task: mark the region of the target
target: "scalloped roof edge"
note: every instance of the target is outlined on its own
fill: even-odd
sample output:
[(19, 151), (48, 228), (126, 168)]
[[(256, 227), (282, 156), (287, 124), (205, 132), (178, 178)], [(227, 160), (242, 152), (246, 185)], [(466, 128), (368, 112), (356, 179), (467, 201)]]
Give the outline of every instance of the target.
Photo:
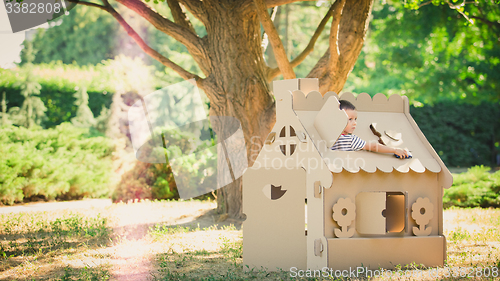
[(334, 96), (340, 100), (347, 100), (354, 104), (354, 105), (358, 111), (383, 112), (394, 112), (401, 113), (405, 112), (405, 108), (407, 105), (408, 100), (398, 94), (391, 95), (388, 99), (384, 94), (378, 93), (372, 98), (368, 93), (362, 93), (355, 97), (353, 93), (347, 92), (343, 93), (339, 96), (334, 92), (328, 92), (323, 95), (318, 91), (312, 91), (307, 93), (297, 90), (292, 92), (293, 96), (293, 109), (296, 111), (317, 111), (321, 109), (330, 96)]

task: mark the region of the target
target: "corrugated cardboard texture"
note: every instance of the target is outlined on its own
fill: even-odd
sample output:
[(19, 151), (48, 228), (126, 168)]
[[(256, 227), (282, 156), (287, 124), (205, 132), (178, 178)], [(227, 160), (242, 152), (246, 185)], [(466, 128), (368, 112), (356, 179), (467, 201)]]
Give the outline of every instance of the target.
[(355, 105), (358, 112), (386, 112), (403, 113), (405, 104), (404, 105), (404, 100), (401, 96), (397, 95), (392, 95), (388, 98), (383, 94), (379, 93), (375, 95), (372, 100), (369, 94), (365, 93), (361, 93), (356, 97), (351, 93), (344, 93), (340, 95), (340, 99), (349, 101)]
[(402, 135), (399, 145), (390, 145), (393, 147), (408, 149), (413, 157), (409, 159), (399, 159), (390, 154), (377, 153), (364, 151), (352, 152), (328, 151), (323, 155), (331, 171), (337, 173), (346, 170), (350, 172), (357, 172), (361, 170), (368, 172), (374, 172), (378, 170), (389, 173), (394, 169), (400, 172), (407, 172), (410, 170), (421, 173), (427, 169), (432, 172), (437, 173), (441, 171), (441, 167), (428, 150), (425, 144), (419, 138), (410, 125), (404, 113), (368, 112), (358, 112), (357, 126), (353, 134), (368, 142), (378, 142), (378, 137), (373, 134), (370, 128), (370, 123), (376, 123), (378, 131), (385, 136), (385, 131), (391, 130), (396, 131)]
[[(248, 217), (243, 224), (243, 261), (245, 269), (256, 267), (258, 269), (263, 267), (273, 271), (277, 268), (288, 269), (294, 266), (302, 269), (306, 267), (305, 211), (304, 207), (306, 194), (305, 188), (306, 180), (306, 173), (302, 168), (294, 169), (264, 170), (254, 170), (249, 168), (243, 178), (243, 196), (244, 200), (243, 211)], [(271, 188), (270, 184), (281, 187), (284, 192), (280, 198), (272, 200), (265, 195), (272, 190), (265, 190), (267, 187)]]
[[(318, 265), (326, 266), (327, 262), (326, 240), (323, 236), (323, 191), (317, 199), (314, 195), (314, 186), (317, 181), (323, 190), (330, 187), (332, 183), (332, 176), (307, 132), (292, 109), (292, 94), (288, 89), (299, 86), (298, 79), (282, 81), (274, 84), (274, 92), (276, 99), (277, 121), (270, 134), (274, 134), (274, 141), (270, 140), (263, 148), (253, 165), (243, 176), (243, 210), (248, 219), (244, 222), (244, 258), (243, 263), (251, 268), (255, 266), (262, 266), (274, 271), (277, 267), (286, 268), (291, 266), (306, 269), (306, 258)], [(306, 243), (305, 228), (305, 214), (301, 219), (301, 230), (296, 226), (288, 226), (288, 220), (281, 220), (280, 216), (274, 216), (274, 212), (281, 213), (299, 206), (284, 203), (281, 209), (268, 209), (262, 214), (263, 205), (270, 202), (262, 202), (263, 198), (269, 199), (262, 190), (267, 186), (277, 186), (290, 181), (295, 183), (301, 190), (300, 212), (304, 212), (305, 199), (308, 198), (308, 235)], [(291, 239), (293, 254), (289, 254), (290, 249), (285, 249), (277, 242), (263, 244), (258, 242), (270, 235), (275, 236), (282, 240), (290, 240), (290, 236), (302, 238), (299, 242), (296, 238)], [(314, 255), (314, 238), (323, 240), (324, 252), (319, 256)], [(304, 174), (304, 180), (299, 181), (293, 177), (294, 173)], [(274, 201), (280, 201), (287, 197), (291, 191), (287, 191), (283, 197)], [(278, 256), (283, 258), (279, 261), (275, 260)], [(305, 83), (310, 88), (313, 83)], [(257, 197), (246, 194), (258, 194)]]
[(382, 213), (386, 208), (386, 193), (377, 191), (378, 192), (361, 192), (356, 195), (356, 200), (355, 200), (357, 208), (356, 217), (356, 230), (361, 234), (380, 234), (384, 235), (386, 231), (386, 220)]
[(299, 90), (293, 91), (293, 107), (294, 111), (319, 111), (323, 106), (326, 101), (332, 96), (336, 97), (338, 100), (338, 95), (333, 92), (328, 92), (323, 96), (317, 89), (311, 92), (306, 92)]
[[(382, 193), (381, 198), (385, 199), (386, 193), (403, 193), (407, 192), (407, 200), (410, 210), (398, 215), (403, 215), (407, 223), (407, 227), (404, 231), (396, 233), (392, 232), (375, 235), (361, 234), (357, 229), (353, 237), (378, 237), (413, 236), (412, 227), (418, 226), (415, 221), (411, 218), (411, 206), (420, 197), (428, 197), (431, 203), (435, 206), (442, 201), (440, 189), (438, 186), (437, 175), (427, 171), (421, 174), (415, 172), (401, 173), (397, 172), (385, 173), (378, 171), (374, 173), (367, 173), (362, 171), (356, 174), (345, 172), (334, 175), (334, 183), (331, 188), (324, 191), (325, 201), (325, 237), (330, 238), (334, 238), (334, 229), (339, 227), (332, 217), (333, 212), (332, 209), (334, 204), (341, 198), (349, 198), (353, 201), (358, 201), (357, 196), (363, 192)], [(438, 231), (440, 225), (442, 227), (442, 220), (439, 215), (443, 211), (435, 208), (433, 217), (427, 225), (432, 228), (431, 236), (442, 235), (442, 231)], [(360, 208), (374, 204), (374, 200), (365, 200), (367, 201), (364, 205), (360, 205), (356, 202), (356, 228), (361, 224), (362, 214)], [(387, 227), (391, 230), (391, 224)], [(391, 215), (386, 213), (386, 217)], [(380, 219), (379, 213), (376, 214)]]
[(397, 265), (406, 265), (414, 263), (418, 265), (423, 264), (428, 267), (432, 267), (443, 266), (445, 257), (442, 250), (446, 242), (444, 236), (435, 236), (433, 237), (384, 238), (386, 239), (366, 238), (336, 239), (328, 239), (329, 253), (329, 267), (335, 270), (356, 270), (356, 267), (365, 267), (372, 270), (376, 270), (381, 268), (393, 270)]
[[(372, 99), (366, 94), (361, 94), (356, 98), (351, 94), (343, 94), (340, 98), (351, 101), (358, 109), (358, 125), (354, 133), (367, 141), (377, 141), (378, 137), (368, 128), (370, 124), (377, 123), (377, 129), (389, 145), (408, 149), (414, 158), (401, 160), (392, 155), (365, 151), (351, 152), (330, 151), (331, 139), (336, 139), (346, 125), (346, 114), (338, 110), (337, 95), (331, 92), (321, 96), (317, 79), (294, 79), (274, 82), (273, 88), (276, 101), (276, 123), (254, 164), (243, 176), (243, 211), (248, 216), (244, 224), (244, 246), (243, 263), (251, 268), (287, 269), (293, 266), (302, 269), (320, 269), (326, 266), (341, 268), (358, 265), (383, 266), (388, 268), (394, 264), (415, 262), (430, 266), (442, 265), (446, 252), (445, 240), (442, 236), (442, 189), (451, 186), (452, 178), (450, 173), (409, 114), (409, 106), (407, 97), (377, 95)], [(346, 230), (354, 231), (353, 235), (342, 235), (337, 239), (334, 234), (339, 225), (333, 220), (333, 205), (341, 198), (348, 198), (355, 203), (356, 217)], [(431, 230), (428, 236), (414, 236), (413, 229), (417, 224), (410, 214), (412, 205), (419, 197), (428, 198), (434, 209), (432, 217), (426, 226)], [(307, 219), (304, 209), (304, 202), (307, 197)], [(305, 235), (305, 223), (307, 223), (307, 235)]]
[(342, 133), (348, 122), (348, 117), (345, 111), (339, 109), (340, 105), (336, 97), (330, 97), (325, 103), (322, 109), (319, 111), (314, 120), (314, 126), (316, 130), (319, 134), (320, 138), (325, 141), (327, 147), (332, 147)]

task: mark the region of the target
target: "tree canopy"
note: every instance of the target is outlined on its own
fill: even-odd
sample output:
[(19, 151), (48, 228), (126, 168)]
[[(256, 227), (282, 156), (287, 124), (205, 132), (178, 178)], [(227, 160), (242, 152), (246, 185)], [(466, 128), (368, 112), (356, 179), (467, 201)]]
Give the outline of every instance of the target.
[(496, 103), (500, 102), (500, 74), (497, 69), (500, 62), (500, 31), (499, 27), (500, 15), (499, 3), (493, 0), (465, 2), (461, 1), (453, 1), (458, 6), (446, 1), (416, 1), (408, 1), (407, 8), (400, 1), (393, 1), (386, 5), (375, 5), (367, 43), (365, 46), (348, 85), (353, 91), (360, 92), (408, 95), (412, 101), (419, 105), (449, 99), (473, 103), (484, 101)]

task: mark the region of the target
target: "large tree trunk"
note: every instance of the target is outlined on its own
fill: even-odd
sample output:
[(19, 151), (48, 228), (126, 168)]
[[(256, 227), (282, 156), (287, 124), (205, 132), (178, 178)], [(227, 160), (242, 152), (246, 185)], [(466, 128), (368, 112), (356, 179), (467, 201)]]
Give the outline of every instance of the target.
[[(221, 116), (233, 116), (239, 120), (243, 129), (246, 143), (249, 166), (251, 166), (262, 146), (263, 141), (275, 123), (275, 111), (274, 100), (271, 94), (266, 77), (266, 67), (262, 54), (259, 19), (255, 13), (246, 16), (239, 14), (238, 10), (225, 7), (217, 3), (208, 3), (204, 1), (204, 8), (210, 17), (210, 21), (206, 25), (208, 35), (206, 36), (207, 48), (211, 63), (211, 73), (203, 82), (203, 88), (210, 100), (210, 115)], [(218, 212), (227, 213), (229, 217), (242, 218), (242, 187), (241, 178), (218, 191)]]
[[(203, 8), (209, 17), (205, 24), (208, 36), (204, 39), (207, 44), (207, 51), (211, 66), (210, 74), (203, 82), (203, 87), (211, 103), (211, 115), (222, 116), (235, 116), (241, 123), (245, 137), (249, 166), (253, 164), (266, 136), (272, 128), (275, 122), (275, 113), (274, 100), (270, 93), (267, 77), (268, 68), (263, 59), (261, 44), (260, 21), (255, 10), (248, 11), (244, 14), (239, 14), (240, 10), (217, 1), (203, 1)], [(338, 26), (331, 29), (339, 33), (334, 38), (337, 42), (339, 55), (337, 60), (333, 61), (329, 53), (324, 56), (329, 58), (327, 63), (323, 58), (312, 72), (317, 74), (320, 81), (322, 91), (333, 90), (339, 92), (342, 88), (360, 53), (366, 33), (373, 0), (347, 0), (344, 7), (343, 1), (338, 3), (339, 10), (334, 21)], [(218, 211), (234, 218), (242, 218), (242, 189), (241, 178), (218, 191)], [(238, 5), (233, 3), (228, 5)]]

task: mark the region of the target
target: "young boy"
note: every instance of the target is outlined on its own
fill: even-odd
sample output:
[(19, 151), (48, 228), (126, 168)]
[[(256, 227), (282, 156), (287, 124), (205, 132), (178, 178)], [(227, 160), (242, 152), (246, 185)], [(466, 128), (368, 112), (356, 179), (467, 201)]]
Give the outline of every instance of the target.
[(392, 153), (396, 155), (401, 159), (409, 158), (408, 152), (400, 148), (393, 148), (382, 145), (375, 142), (367, 142), (352, 134), (356, 127), (357, 121), (357, 111), (354, 105), (348, 101), (344, 100), (340, 100), (340, 109), (345, 111), (348, 117), (348, 123), (343, 132), (336, 142), (331, 148), (332, 150), (349, 151), (367, 150), (368, 151), (386, 153)]

